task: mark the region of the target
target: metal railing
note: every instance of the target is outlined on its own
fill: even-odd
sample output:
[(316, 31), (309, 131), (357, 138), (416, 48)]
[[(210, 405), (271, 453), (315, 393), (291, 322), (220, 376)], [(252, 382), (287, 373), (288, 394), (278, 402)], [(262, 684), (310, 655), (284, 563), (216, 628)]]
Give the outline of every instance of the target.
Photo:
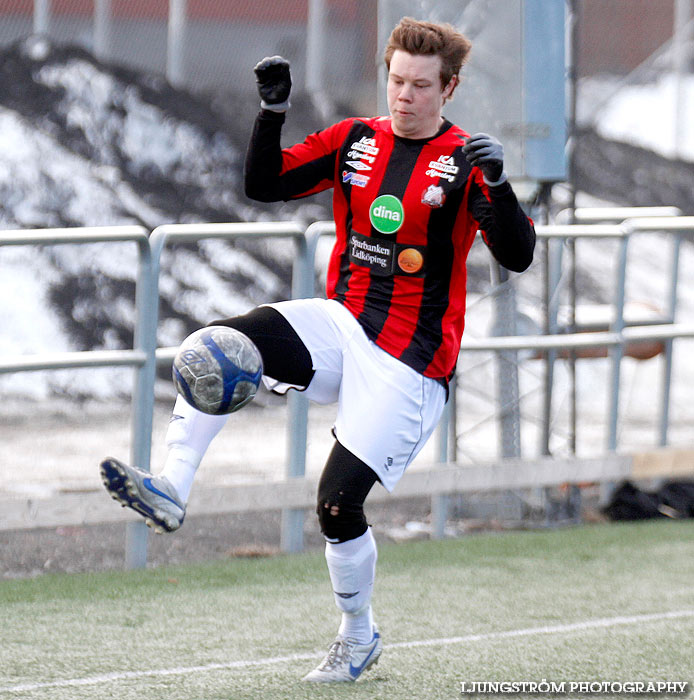
[[(617, 225), (604, 224), (585, 226), (581, 224), (537, 227), (538, 237), (548, 239), (612, 238), (619, 241), (617, 270), (612, 303), (615, 315), (609, 334), (579, 333), (576, 338), (566, 334), (558, 336), (558, 343), (567, 348), (592, 347), (610, 347), (611, 370), (608, 415), (609, 419), (606, 449), (612, 450), (618, 449), (618, 432), (621, 366), (624, 355), (625, 345), (629, 342), (648, 340), (664, 340), (664, 366), (661, 384), (661, 399), (659, 429), (659, 445), (666, 446), (670, 408), (670, 390), (672, 371), (672, 340), (676, 337), (686, 337), (691, 335), (691, 325), (675, 325), (677, 302), (682, 234), (694, 231), (694, 217), (677, 216), (679, 209), (668, 207), (646, 208), (642, 211), (636, 208), (599, 208), (595, 210), (577, 211), (578, 218), (590, 221), (607, 219), (618, 215), (620, 211), (625, 214), (649, 213), (651, 215), (628, 219)], [(669, 286), (665, 308), (658, 326), (646, 326), (626, 327), (624, 316), (628, 244), (634, 234), (658, 232), (672, 234), (669, 269)], [(541, 349), (557, 348), (561, 345), (552, 343)], [(554, 278), (559, 278), (555, 271)]]
[[(21, 245), (46, 245), (135, 242), (138, 249), (138, 263), (136, 283), (135, 302), (137, 308), (133, 346), (132, 350), (94, 351), (40, 354), (28, 356), (8, 357), (0, 358), (0, 373), (85, 367), (136, 366), (135, 390), (132, 405), (131, 464), (149, 464), (149, 445), (152, 438), (147, 439), (147, 431), (151, 434), (151, 414), (146, 410), (153, 387), (150, 377), (153, 371), (154, 359), (146, 341), (149, 332), (146, 315), (139, 311), (148, 306), (148, 292), (152, 278), (152, 260), (147, 230), (140, 226), (118, 226), (72, 229), (47, 229), (31, 231), (0, 231), (0, 246)], [(126, 565), (131, 568), (144, 565), (146, 558), (146, 534), (142, 534), (142, 523), (128, 523), (126, 531)]]
[[(261, 223), (206, 224), (194, 225), (165, 225), (157, 228), (148, 236), (145, 228), (137, 226), (0, 232), (0, 245), (55, 245), (134, 241), (138, 244), (139, 255), (136, 285), (134, 346), (132, 350), (53, 353), (0, 358), (0, 373), (37, 370), (106, 366), (135, 366), (137, 370), (131, 413), (131, 463), (146, 469), (150, 468), (154, 402), (154, 388), (157, 361), (172, 361), (176, 348), (157, 349), (157, 330), (159, 310), (159, 286), (161, 253), (166, 245), (215, 238), (229, 239), (245, 237), (258, 238), (279, 236), (292, 238), (296, 245), (291, 296), (297, 297), (309, 295), (313, 288), (313, 264), (309, 259), (304, 230), (293, 222)], [(308, 404), (303, 396), (293, 392), (289, 402), (289, 434), (287, 477), (303, 476), (305, 468), (305, 452), (308, 416)], [(140, 568), (146, 565), (148, 532), (143, 521), (128, 523), (126, 533), (126, 567)], [(287, 552), (302, 549), (304, 511), (299, 509), (283, 510), (282, 546)]]
[[(293, 265), (291, 294), (293, 299), (313, 295), (313, 258), (309, 256), (305, 232), (296, 222), (255, 222), (251, 223), (164, 225), (153, 230), (150, 239), (153, 260), (150, 292), (151, 298), (157, 300), (156, 308), (146, 311), (153, 316), (148, 322), (148, 346), (159, 360), (170, 361), (178, 348), (156, 349), (156, 334), (158, 318), (159, 282), (160, 259), (165, 246), (176, 243), (192, 242), (204, 239), (221, 239), (283, 237), (292, 239), (297, 247)], [(288, 435), (286, 475), (289, 479), (305, 475), (306, 447), (308, 424), (308, 403), (304, 395), (297, 392), (288, 392)], [(300, 551), (303, 547), (303, 533), (304, 511), (300, 509), (283, 509), (282, 514), (281, 546), (283, 550), (290, 552)], [(147, 411), (150, 423), (149, 430), (151, 436), (151, 418), (153, 410), (153, 395), (148, 398)], [(154, 372), (151, 378), (152, 389), (154, 384)], [(145, 464), (149, 465), (149, 454)]]
[[(132, 435), (131, 456), (132, 462), (148, 469), (150, 462), (156, 364), (171, 361), (176, 348), (157, 348), (160, 262), (162, 252), (167, 245), (210, 238), (232, 239), (242, 237), (257, 238), (275, 236), (292, 238), (296, 246), (292, 279), (292, 297), (311, 297), (314, 292), (316, 247), (320, 238), (334, 233), (333, 222), (318, 222), (304, 230), (296, 223), (274, 223), (167, 225), (156, 228), (149, 237), (143, 228), (135, 226), (100, 228), (0, 232), (0, 245), (54, 245), (64, 243), (114, 242), (132, 241), (137, 244), (139, 253), (137, 274), (135, 335), (132, 350), (56, 353), (0, 358), (0, 373), (78, 367), (133, 366), (136, 370), (135, 390), (132, 402)], [(667, 348), (663, 385), (660, 444), (667, 444), (670, 386), (672, 379), (672, 342), (675, 338), (694, 337), (694, 323), (675, 323), (680, 242), (682, 234), (694, 231), (694, 217), (632, 218), (618, 225), (592, 224), (537, 226), (538, 237), (545, 240), (614, 239), (619, 242), (618, 267), (613, 299), (617, 319), (608, 331), (549, 335), (515, 336), (474, 339), (464, 337), (462, 347), (464, 351), (553, 350), (572, 348), (607, 347), (611, 352), (610, 413), (607, 450), (616, 450), (619, 413), (620, 370), (625, 344), (639, 340), (664, 340)], [(664, 231), (674, 236), (667, 316), (661, 324), (628, 327), (623, 323), (628, 241), (632, 235), (647, 231)], [(305, 471), (308, 406), (303, 395), (290, 391), (286, 474), (288, 478), (304, 477)], [(303, 547), (303, 509), (289, 508), (283, 511), (282, 548), (286, 551), (297, 551)], [(126, 565), (131, 568), (145, 566), (147, 550), (147, 533), (143, 523), (129, 523), (126, 547)], [(437, 459), (443, 463), (448, 461), (449, 417), (455, 407), (448, 405), (438, 433)], [(432, 490), (434, 512), (435, 532), (442, 535), (448, 502), (437, 492)]]
[[(69, 244), (136, 242), (139, 254), (136, 287), (136, 299), (144, 303), (144, 294), (143, 287), (147, 286), (151, 278), (151, 257), (147, 230), (140, 226), (117, 226), (71, 229), (46, 229), (30, 231), (18, 230), (0, 231), (0, 246), (56, 245)], [(0, 373), (78, 367), (123, 366), (143, 366), (147, 360), (145, 350), (139, 345), (137, 332), (133, 350), (96, 351), (37, 354), (33, 355), (5, 356), (0, 359)]]

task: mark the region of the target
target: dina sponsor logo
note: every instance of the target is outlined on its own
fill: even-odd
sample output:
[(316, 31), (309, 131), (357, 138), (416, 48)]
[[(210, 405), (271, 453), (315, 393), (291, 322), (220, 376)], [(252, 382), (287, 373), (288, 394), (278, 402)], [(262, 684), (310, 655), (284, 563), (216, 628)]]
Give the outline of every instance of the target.
[(373, 227), (379, 232), (389, 234), (394, 233), (401, 227), (404, 220), (404, 210), (402, 204), (398, 198), (392, 195), (382, 195), (374, 200), (370, 208), (370, 220)]

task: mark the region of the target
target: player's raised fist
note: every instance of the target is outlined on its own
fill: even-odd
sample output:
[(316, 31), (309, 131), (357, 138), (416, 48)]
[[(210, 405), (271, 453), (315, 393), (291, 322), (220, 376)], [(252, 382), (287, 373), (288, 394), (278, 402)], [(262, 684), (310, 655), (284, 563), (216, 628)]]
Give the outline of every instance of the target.
[(286, 111), (290, 107), (289, 98), (292, 84), (289, 61), (278, 55), (261, 59), (254, 69), (255, 75), (262, 108), (280, 112)]

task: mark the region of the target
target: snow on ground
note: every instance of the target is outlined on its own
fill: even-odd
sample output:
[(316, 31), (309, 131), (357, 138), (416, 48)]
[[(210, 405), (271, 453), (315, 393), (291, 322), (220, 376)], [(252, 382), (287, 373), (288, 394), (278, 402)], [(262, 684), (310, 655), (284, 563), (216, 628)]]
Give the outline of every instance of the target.
[(649, 149), (666, 157), (674, 157), (694, 162), (694, 75), (677, 76), (670, 73), (661, 73), (655, 80), (643, 83), (631, 83), (610, 78), (595, 78), (584, 81), (581, 88), (583, 99), (579, 100), (578, 123), (593, 123), (601, 136)]
[[(154, 76), (139, 76), (102, 65), (80, 50), (46, 47), (37, 55), (29, 42), (2, 50), (2, 61), (8, 68), (0, 78), (0, 229), (142, 224), (148, 229), (170, 222), (237, 220), (258, 218), (263, 213), (240, 201), (239, 187), (241, 150), (234, 144), (224, 121), (188, 93), (179, 93)], [(0, 291), (8, 302), (0, 332), (0, 351), (6, 355), (72, 350), (128, 348), (134, 318), (134, 287), (137, 264), (136, 245), (129, 243), (49, 246), (0, 246)], [(281, 299), (287, 284), (278, 276), (273, 260), (287, 257), (267, 248), (263, 257), (248, 248), (232, 247), (220, 241), (202, 243), (198, 254), (188, 248), (164, 251), (160, 289), (162, 300), (161, 345), (176, 345), (196, 323), (245, 311), (261, 299)], [(121, 394), (122, 373), (107, 374), (80, 370), (78, 375), (65, 371), (51, 376), (33, 373), (0, 377), (0, 393), (37, 398), (76, 392), (97, 397)], [(17, 92), (14, 84), (21, 79), (26, 88)]]

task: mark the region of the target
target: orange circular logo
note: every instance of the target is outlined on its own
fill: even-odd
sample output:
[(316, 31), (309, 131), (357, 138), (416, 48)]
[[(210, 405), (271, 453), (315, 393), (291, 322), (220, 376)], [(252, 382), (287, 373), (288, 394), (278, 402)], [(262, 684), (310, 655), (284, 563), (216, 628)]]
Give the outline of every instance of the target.
[(421, 270), (424, 261), (421, 253), (416, 248), (406, 248), (399, 253), (398, 260), (398, 265), (403, 271), (408, 273), (413, 274)]

